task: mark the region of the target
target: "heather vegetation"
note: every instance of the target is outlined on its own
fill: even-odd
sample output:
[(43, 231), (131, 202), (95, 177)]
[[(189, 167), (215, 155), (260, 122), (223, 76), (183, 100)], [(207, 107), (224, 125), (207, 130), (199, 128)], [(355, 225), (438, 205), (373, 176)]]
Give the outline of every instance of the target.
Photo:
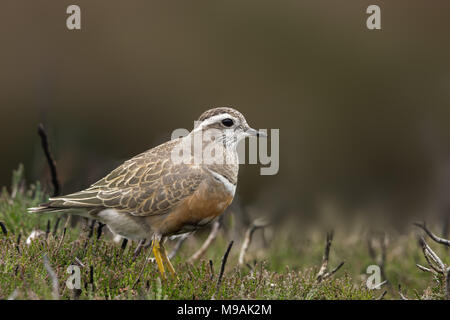
[[(47, 198), (38, 183), (29, 185), (23, 180), (23, 166), (13, 173), (12, 186), (3, 188), (0, 198), (0, 299), (11, 299), (445, 299), (448, 291), (448, 252), (443, 245), (434, 242), (424, 234), (425, 242), (416, 241), (421, 228), (411, 227), (412, 231), (408, 235), (396, 236), (379, 233), (368, 239), (360, 228), (352, 234), (335, 232), (333, 237), (314, 230), (300, 238), (288, 232), (275, 232), (268, 242), (260, 246), (256, 240), (247, 243), (243, 262), (239, 261), (246, 232), (230, 232), (232, 216), (226, 216), (214, 239), (199, 258), (192, 262), (191, 256), (196, 253), (210, 234), (208, 228), (187, 239), (175, 254), (173, 261), (178, 273), (178, 279), (162, 279), (150, 254), (150, 248), (142, 247), (137, 250), (138, 243), (124, 240), (115, 241), (105, 226), (95, 221), (76, 219), (69, 221), (67, 216), (54, 214), (35, 215), (26, 213), (26, 207), (34, 206)], [(382, 272), (382, 280), (388, 280), (378, 289), (369, 290), (366, 285), (368, 275), (365, 268), (370, 265), (380, 265)], [(81, 278), (81, 289), (71, 289), (65, 284), (71, 275), (68, 271), (69, 266), (79, 266)], [(182, 243), (176, 239), (167, 242), (169, 251)], [(257, 229), (252, 232), (254, 238), (258, 238), (264, 232)], [(242, 234), (237, 239), (233, 234)]]

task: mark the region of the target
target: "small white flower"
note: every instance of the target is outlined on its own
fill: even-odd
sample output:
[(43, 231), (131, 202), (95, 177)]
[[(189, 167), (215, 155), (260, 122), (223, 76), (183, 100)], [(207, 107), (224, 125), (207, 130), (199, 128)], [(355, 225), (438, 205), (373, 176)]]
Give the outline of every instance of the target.
[(33, 230), (26, 240), (26, 244), (29, 245), (30, 245), (32, 241), (40, 237), (45, 235), (45, 232), (41, 230)]

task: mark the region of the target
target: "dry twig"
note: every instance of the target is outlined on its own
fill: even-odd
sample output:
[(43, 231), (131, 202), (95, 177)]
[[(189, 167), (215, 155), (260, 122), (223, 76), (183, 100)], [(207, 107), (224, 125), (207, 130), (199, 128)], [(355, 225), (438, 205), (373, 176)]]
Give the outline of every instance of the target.
[(153, 241), (151, 241), (151, 245), (148, 251), (148, 253), (144, 261), (144, 264), (140, 272), (138, 277), (132, 287), (132, 289), (135, 289), (136, 286), (139, 282), (145, 269), (147, 265), (150, 260), (150, 256), (152, 252), (153, 248)]
[(399, 283), (398, 288), (398, 292), (402, 300), (409, 300), (402, 292), (401, 286)]
[[(425, 272), (429, 272), (435, 275), (440, 274), (444, 279), (443, 288), (444, 286), (444, 294), (447, 300), (450, 300), (450, 267), (444, 264), (440, 258), (431, 248), (426, 242), (423, 237), (419, 237), (419, 244), (421, 245), (424, 256), (429, 266), (429, 268), (423, 266), (419, 264), (415, 264), (419, 269)], [(430, 231), (427, 227), (425, 222), (417, 222), (413, 224), (422, 229), (431, 239), (437, 243), (445, 245), (446, 247), (450, 246), (450, 240), (445, 239), (437, 236)]]
[(187, 233), (179, 237), (179, 238), (171, 252), (168, 254), (168, 258), (170, 259), (174, 258), (177, 253), (180, 249), (185, 240), (189, 237), (189, 235), (191, 234)]
[(449, 300), (450, 300), (450, 267), (448, 267), (445, 274), (445, 287), (444, 287), (446, 295), (446, 299)]
[(252, 222), (251, 226), (247, 229), (243, 243), (241, 248), (238, 263), (239, 261), (239, 265), (243, 265), (245, 261), (245, 256), (250, 245), (252, 238), (253, 234), (256, 230), (260, 228), (264, 228), (269, 225), (269, 221), (264, 218), (260, 218)]
[(327, 232), (327, 237), (325, 249), (324, 253), (321, 267), (318, 273), (316, 278), (317, 282), (320, 282), (332, 276), (344, 265), (345, 261), (342, 261), (337, 267), (330, 271), (326, 271), (328, 270), (329, 254), (333, 238), (333, 232), (329, 232), (328, 234)]
[(192, 263), (196, 261), (202, 257), (217, 236), (220, 228), (222, 219), (220, 217), (218, 220), (214, 222), (212, 226), (211, 231), (207, 238), (203, 244), (188, 260), (189, 263)]
[(425, 272), (436, 273), (433, 269), (427, 268), (419, 264), (416, 264), (417, 267), (421, 270)]
[(55, 255), (59, 250), (64, 240), (66, 234), (67, 228), (68, 227), (64, 227), (62, 236), (61, 237), (56, 248), (54, 250), (53, 255)]
[(75, 261), (80, 267), (85, 268), (85, 264), (83, 264), (83, 262), (77, 257), (75, 257)]
[(146, 239), (144, 239), (140, 241), (139, 242), (133, 254), (132, 262), (133, 260), (134, 262), (139, 255), (146, 242)]
[(445, 239), (437, 236), (430, 231), (427, 227), (425, 222), (415, 222), (414, 225), (420, 228), (433, 240), (438, 243), (448, 246), (450, 246), (450, 240)]
[(443, 274), (445, 273), (446, 268), (444, 264), (437, 254), (432, 250), (422, 237), (420, 237), (419, 242), (422, 248), (422, 250), (427, 261), (431, 269), (438, 273)]

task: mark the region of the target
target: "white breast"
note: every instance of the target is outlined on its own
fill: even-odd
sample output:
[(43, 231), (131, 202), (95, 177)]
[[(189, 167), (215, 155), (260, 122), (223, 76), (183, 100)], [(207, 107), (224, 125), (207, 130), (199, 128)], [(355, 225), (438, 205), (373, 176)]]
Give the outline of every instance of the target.
[(236, 185), (232, 184), (229, 180), (220, 174), (216, 172), (209, 169), (208, 170), (213, 176), (216, 179), (222, 183), (227, 191), (234, 197), (235, 192), (236, 188)]

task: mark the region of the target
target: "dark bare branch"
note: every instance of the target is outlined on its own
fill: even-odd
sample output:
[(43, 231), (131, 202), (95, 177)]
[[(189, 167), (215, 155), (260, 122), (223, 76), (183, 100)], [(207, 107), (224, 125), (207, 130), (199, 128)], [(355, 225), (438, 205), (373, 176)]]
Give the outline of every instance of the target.
[(328, 233), (327, 234), (326, 244), (322, 261), (321, 269), (320, 267), (317, 277), (317, 280), (320, 282), (323, 278), (323, 277), (326, 273), (329, 260), (329, 254), (332, 242), (333, 236), (333, 231), (332, 231)]
[(100, 222), (98, 222), (97, 235), (97, 240), (99, 240), (102, 234), (102, 231), (104, 227), (107, 224), (104, 224)]
[(48, 236), (50, 233), (51, 224), (49, 219), (48, 218), (47, 223), (45, 234), (45, 239), (48, 239)]
[(211, 260), (209, 260), (210, 272), (211, 273), (210, 280), (213, 280), (214, 276), (214, 274), (213, 261)]
[(338, 266), (333, 269), (329, 272), (327, 272), (327, 273), (323, 275), (322, 280), (324, 280), (334, 275), (345, 263), (345, 261), (343, 261), (339, 263)]
[(123, 238), (121, 246), (122, 251), (123, 250), (125, 250), (127, 246), (128, 240), (127, 238)]
[(56, 167), (56, 163), (50, 151), (47, 135), (44, 127), (42, 123), (41, 122), (38, 126), (38, 133), (41, 139), (41, 143), (50, 169), (54, 191), (53, 196), (58, 196), (60, 193), (60, 184), (58, 178)]
[(386, 290), (375, 300), (383, 300), (386, 294), (387, 294), (387, 290)]
[(3, 222), (0, 221), (0, 228), (5, 236), (7, 236), (7, 229)]
[(213, 300), (217, 294), (218, 294), (222, 280), (225, 269), (225, 266), (231, 249), (234, 242), (235, 241), (230, 241), (230, 242), (226, 251), (222, 259), (221, 267), (217, 282), (216, 288), (216, 292), (212, 298)]
[(57, 230), (61, 219), (61, 215), (60, 217), (59, 215), (55, 223), (53, 230), (53, 236), (56, 236)]

